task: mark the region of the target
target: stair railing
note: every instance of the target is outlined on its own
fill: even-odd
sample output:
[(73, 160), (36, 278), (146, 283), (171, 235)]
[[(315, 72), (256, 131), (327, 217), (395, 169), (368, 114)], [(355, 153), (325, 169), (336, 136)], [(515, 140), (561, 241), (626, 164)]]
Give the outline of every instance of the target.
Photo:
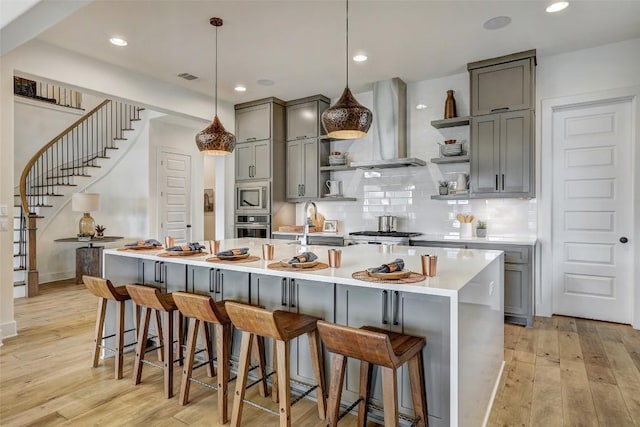
[(55, 191), (61, 186), (73, 186), (73, 177), (89, 176), (86, 169), (100, 166), (96, 164), (98, 158), (108, 158), (106, 150), (117, 149), (114, 141), (125, 139), (122, 131), (132, 130), (131, 122), (139, 119), (140, 107), (107, 99), (65, 129), (41, 148), (27, 163), (21, 175), (19, 187), (21, 206), (26, 215), (27, 243), (27, 290), (29, 296), (37, 295), (38, 275), (36, 264), (36, 226), (37, 212), (31, 208), (46, 207), (49, 197), (62, 196)]

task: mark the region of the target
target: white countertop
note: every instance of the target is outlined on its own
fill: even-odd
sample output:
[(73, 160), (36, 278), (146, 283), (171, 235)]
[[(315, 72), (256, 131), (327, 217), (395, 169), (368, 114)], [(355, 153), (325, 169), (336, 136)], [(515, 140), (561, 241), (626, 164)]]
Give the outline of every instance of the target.
[(506, 236), (490, 235), (485, 238), (471, 237), (473, 238), (462, 238), (457, 235), (429, 234), (424, 234), (422, 235), (410, 238), (413, 241), (425, 241), (448, 242), (468, 243), (489, 244), (500, 244), (523, 245), (535, 245), (537, 241), (537, 236)]
[[(344, 233), (338, 232), (340, 233), (320, 232), (311, 232), (310, 231), (309, 236), (332, 237), (345, 237)], [(280, 235), (301, 236), (305, 233), (302, 232), (289, 232), (277, 231), (273, 231), (272, 234)]]
[[(299, 270), (286, 272), (268, 269), (268, 264), (284, 259), (289, 259), (299, 252), (300, 246), (288, 243), (282, 240), (245, 238), (224, 240), (220, 242), (220, 250), (244, 247), (249, 247), (249, 253), (261, 257), (262, 253), (261, 244), (269, 242), (275, 245), (274, 261), (259, 261), (244, 263), (218, 263), (206, 261), (212, 255), (206, 254), (199, 257), (157, 257), (161, 251), (121, 251), (107, 248), (104, 255), (144, 259), (212, 268), (216, 267), (229, 270), (276, 276), (285, 276), (296, 279), (342, 284), (425, 294), (448, 296), (454, 296), (480, 272), (502, 255), (502, 251), (462, 249), (414, 247), (391, 245), (357, 245), (339, 248), (342, 252), (341, 267), (314, 271)], [(427, 277), (424, 281), (412, 284), (387, 284), (366, 282), (352, 278), (352, 273), (393, 261), (397, 257), (405, 260), (405, 269), (421, 273), (421, 254), (438, 255), (437, 272), (436, 277)], [(312, 246), (306, 248), (316, 254), (321, 262), (328, 262), (327, 246)]]

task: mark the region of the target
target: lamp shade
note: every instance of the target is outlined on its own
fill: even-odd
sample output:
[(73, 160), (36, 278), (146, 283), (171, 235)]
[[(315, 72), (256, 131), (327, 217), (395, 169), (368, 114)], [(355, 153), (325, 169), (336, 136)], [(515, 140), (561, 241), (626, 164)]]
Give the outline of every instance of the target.
[(91, 212), (100, 210), (100, 193), (74, 193), (72, 196), (72, 210), (78, 212)]
[(322, 115), (322, 122), (328, 137), (339, 139), (355, 139), (365, 137), (371, 125), (372, 121), (372, 113), (369, 109), (358, 103), (348, 87), (344, 89), (342, 95), (335, 105), (325, 110)]
[(208, 155), (225, 155), (230, 154), (234, 150), (236, 143), (236, 139), (234, 135), (226, 130), (216, 115), (210, 125), (205, 129), (196, 135), (196, 144), (201, 152)]

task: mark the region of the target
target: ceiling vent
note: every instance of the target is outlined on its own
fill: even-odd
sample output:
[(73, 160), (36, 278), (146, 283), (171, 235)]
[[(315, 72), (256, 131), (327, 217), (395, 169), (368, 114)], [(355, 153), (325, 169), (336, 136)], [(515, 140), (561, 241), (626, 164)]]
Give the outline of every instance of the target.
[(189, 81), (193, 80), (198, 79), (198, 77), (193, 75), (189, 73), (182, 73), (177, 76), (180, 77), (186, 80), (190, 80)]

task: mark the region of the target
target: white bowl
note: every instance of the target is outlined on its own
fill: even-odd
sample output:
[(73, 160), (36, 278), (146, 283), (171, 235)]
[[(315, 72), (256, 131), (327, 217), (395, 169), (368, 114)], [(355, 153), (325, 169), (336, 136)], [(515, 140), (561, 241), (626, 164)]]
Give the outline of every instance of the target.
[(331, 166), (344, 165), (346, 162), (346, 157), (343, 155), (338, 155), (340, 156), (334, 155), (330, 155), (329, 158), (329, 163)]

